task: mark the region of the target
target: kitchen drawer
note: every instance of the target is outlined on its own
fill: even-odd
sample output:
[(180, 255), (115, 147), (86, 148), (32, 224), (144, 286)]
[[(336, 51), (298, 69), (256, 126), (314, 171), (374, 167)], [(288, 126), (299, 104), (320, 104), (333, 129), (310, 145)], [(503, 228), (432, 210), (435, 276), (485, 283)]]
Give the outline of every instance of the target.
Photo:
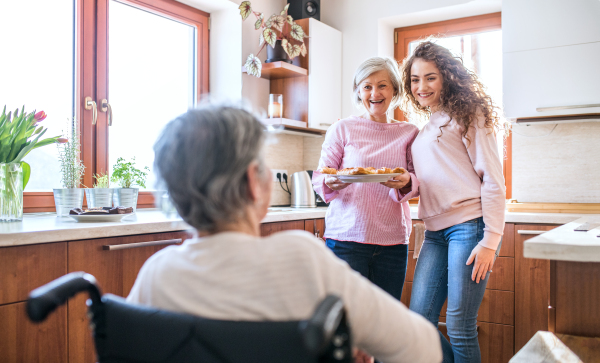
[(264, 223), (260, 225), (261, 232), (261, 236), (267, 236), (277, 232), (288, 230), (305, 230), (305, 220), (298, 220), (296, 221), (277, 222), (269, 223)]
[(507, 363), (514, 356), (514, 327), (507, 325), (488, 323), (482, 322), (478, 322), (478, 339), (481, 353), (482, 363)]
[(515, 279), (515, 259), (510, 257), (498, 257), (492, 269), (489, 280), (487, 285), (487, 289), (499, 290), (512, 291), (514, 292)]
[[(479, 322), (486, 322), (510, 325), (514, 325), (514, 293), (509, 291), (503, 291), (486, 289), (482, 302), (479, 309), (477, 320)], [(443, 306), (439, 316), (446, 317), (447, 309), (447, 300)]]
[(478, 314), (477, 320), (483, 322), (495, 323), (507, 325), (514, 325), (515, 301), (514, 292), (510, 291), (503, 291), (486, 289)]
[(515, 240), (514, 233), (514, 224), (510, 223), (506, 223), (505, 226), (502, 239), (502, 243), (501, 248), (499, 253), (499, 257), (515, 257), (514, 238)]
[(38, 324), (30, 321), (26, 314), (26, 302), (17, 303), (0, 306), (0, 363), (26, 363), (30, 362), (59, 363), (67, 362), (67, 305), (62, 306), (53, 311), (44, 322)]
[(30, 291), (51, 281), (67, 273), (67, 243), (48, 243), (46, 244), (41, 244), (0, 248), (0, 305), (10, 303), (26, 300)]

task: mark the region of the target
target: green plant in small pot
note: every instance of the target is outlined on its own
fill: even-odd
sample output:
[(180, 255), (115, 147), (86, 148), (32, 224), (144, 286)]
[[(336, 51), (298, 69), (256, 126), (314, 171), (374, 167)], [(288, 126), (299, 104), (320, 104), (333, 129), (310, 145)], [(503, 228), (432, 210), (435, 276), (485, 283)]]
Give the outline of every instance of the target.
[(24, 105), (21, 111), (17, 110), (6, 114), (6, 105), (0, 117), (0, 222), (20, 221), (23, 217), (23, 191), (29, 181), (31, 170), (30, 165), (22, 160), (28, 153), (34, 149), (54, 143), (67, 141), (59, 136), (44, 139), (40, 138), (46, 133), (47, 129), (39, 125), (47, 116), (44, 111), (26, 113)]
[(135, 185), (145, 188), (146, 187), (145, 183), (147, 175), (150, 170), (147, 166), (142, 169), (144, 170), (137, 169), (135, 165), (135, 158), (126, 162), (124, 158), (119, 157), (115, 165), (114, 165), (111, 177), (111, 181), (119, 184), (121, 188), (114, 188), (113, 200), (114, 206), (133, 207), (134, 212), (136, 210), (139, 191), (139, 188), (134, 188)]
[(82, 208), (84, 192), (81, 181), (85, 172), (85, 167), (80, 157), (80, 150), (79, 133), (77, 127), (70, 124), (67, 142), (63, 143), (58, 146), (59, 152), (59, 160), (61, 175), (62, 188), (57, 188), (53, 189), (54, 196), (57, 215), (59, 217), (68, 216), (70, 210), (74, 208)]
[(95, 180), (92, 188), (86, 188), (85, 193), (88, 207), (112, 207), (114, 190), (110, 186), (109, 175), (104, 173), (98, 173), (92, 176)]
[(291, 60), (300, 55), (306, 56), (307, 49), (303, 39), (307, 38), (302, 27), (296, 23), (288, 13), (289, 4), (288, 3), (280, 13), (271, 15), (268, 19), (264, 17), (263, 13), (257, 12), (252, 9), (250, 1), (243, 1), (239, 7), (242, 20), (246, 20), (251, 13), (256, 16), (255, 29), (261, 31), (259, 39), (259, 45), (260, 49), (256, 55), (250, 54), (247, 58), (245, 65), (247, 73), (257, 77), (261, 77), (262, 64), (258, 57), (263, 48), (268, 45), (267, 50), (267, 58), (266, 63), (281, 61), (292, 63)]

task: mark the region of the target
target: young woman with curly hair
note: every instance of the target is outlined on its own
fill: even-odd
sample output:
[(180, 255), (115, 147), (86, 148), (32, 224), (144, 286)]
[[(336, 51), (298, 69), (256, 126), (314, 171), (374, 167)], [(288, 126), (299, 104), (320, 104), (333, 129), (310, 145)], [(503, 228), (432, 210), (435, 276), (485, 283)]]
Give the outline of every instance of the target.
[(445, 362), (481, 362), (481, 356), (477, 338), (476, 320), (491, 270), (500, 248), (505, 219), (505, 189), (501, 162), (495, 136), (501, 126), (496, 107), (475, 74), (447, 49), (430, 41), (420, 44), (403, 64), (404, 110), (410, 109), (412, 113), (429, 119), (412, 144), (413, 167), (420, 182), (419, 218), (423, 220), (426, 228), (425, 237), (418, 259), (411, 294), (410, 309), (422, 315), (437, 326), (443, 303), (448, 299), (446, 325), (451, 344), (441, 335)]

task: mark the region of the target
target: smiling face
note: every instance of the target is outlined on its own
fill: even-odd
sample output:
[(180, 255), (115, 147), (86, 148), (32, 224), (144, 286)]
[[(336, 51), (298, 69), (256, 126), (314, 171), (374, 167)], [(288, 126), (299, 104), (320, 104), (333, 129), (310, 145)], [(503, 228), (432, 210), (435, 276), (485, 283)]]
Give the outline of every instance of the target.
[(430, 107), (432, 112), (435, 112), (438, 105), (439, 105), (441, 93), (443, 86), (443, 80), (440, 72), (434, 62), (428, 61), (418, 58), (414, 60), (414, 61), (411, 67), (411, 93), (417, 101), (423, 107)]
[(374, 121), (381, 122), (387, 122), (387, 117), (386, 113), (394, 95), (394, 89), (388, 73), (386, 70), (381, 70), (373, 73), (362, 81), (359, 86), (359, 97), (368, 114), (368, 118)]

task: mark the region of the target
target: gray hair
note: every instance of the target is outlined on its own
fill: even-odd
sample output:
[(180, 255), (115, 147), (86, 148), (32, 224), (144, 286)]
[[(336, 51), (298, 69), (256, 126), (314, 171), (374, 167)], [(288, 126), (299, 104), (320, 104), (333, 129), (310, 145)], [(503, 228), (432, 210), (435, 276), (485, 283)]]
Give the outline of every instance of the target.
[(363, 62), (357, 69), (355, 72), (354, 78), (352, 100), (357, 107), (361, 107), (362, 104), (359, 93), (359, 85), (367, 78), (374, 73), (383, 70), (387, 71), (388, 74), (394, 89), (394, 95), (390, 103), (389, 108), (390, 111), (398, 107), (401, 101), (402, 91), (402, 86), (400, 73), (398, 63), (393, 59), (385, 57), (371, 57)]
[(247, 167), (256, 160), (263, 175), (266, 170), (262, 154), (265, 137), (265, 127), (249, 112), (236, 107), (208, 105), (197, 109), (190, 110), (168, 123), (154, 146), (155, 156), (154, 166), (180, 216), (190, 225), (200, 231), (214, 231), (220, 224), (236, 222), (243, 214), (246, 206), (251, 203), (248, 192)]

